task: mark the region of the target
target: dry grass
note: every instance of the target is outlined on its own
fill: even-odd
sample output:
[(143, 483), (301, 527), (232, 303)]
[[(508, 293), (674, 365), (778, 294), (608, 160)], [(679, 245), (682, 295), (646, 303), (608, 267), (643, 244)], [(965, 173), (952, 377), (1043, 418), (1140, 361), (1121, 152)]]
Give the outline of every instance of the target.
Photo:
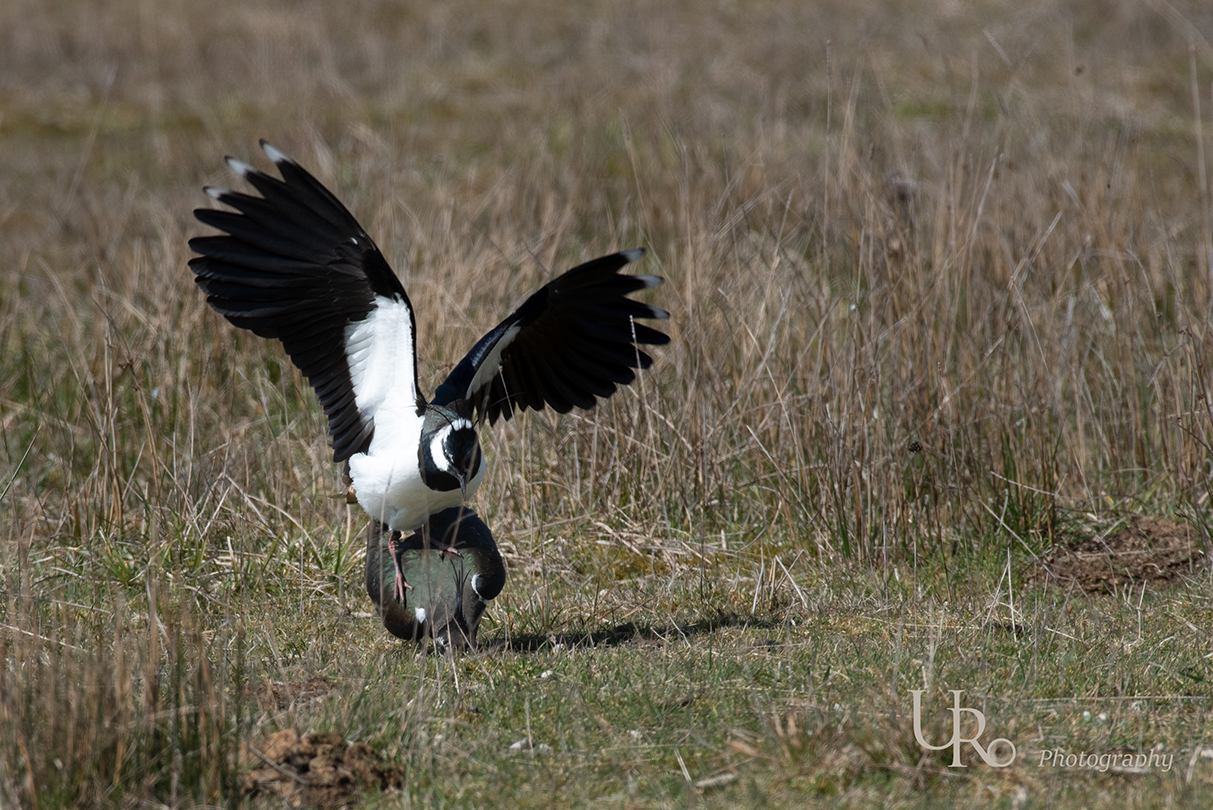
[[(1208, 551), (1213, 467), (1213, 221), (1208, 192), (1213, 20), (1202, 4), (964, 4), (636, 3), (228, 4), (12, 0), (0, 7), (0, 562), (5, 583), (0, 805), (230, 802), (236, 737), (295, 720), (351, 724), (410, 767), (439, 772), (450, 757), (412, 733), (439, 722), (468, 677), (496, 695), (503, 668), (531, 666), (511, 653), (465, 667), (399, 661), (359, 612), (360, 517), (329, 497), (340, 489), (317, 406), (277, 347), (236, 331), (206, 309), (185, 268), (203, 183), (229, 183), (220, 156), (252, 157), (259, 136), (293, 154), (339, 193), (388, 254), (418, 309), (423, 385), (428, 389), (507, 308), (552, 274), (593, 255), (642, 244), (651, 250), (642, 269), (669, 279), (653, 298), (671, 311), (671, 342), (639, 384), (590, 414), (530, 416), (484, 435), (492, 470), (476, 501), (507, 555), (511, 579), (485, 634), (539, 648), (619, 625), (718, 627), (721, 614), (777, 623), (830, 611), (894, 610), (915, 627), (944, 602), (968, 612), (988, 653), (992, 611), (1048, 634), (1056, 593), (1010, 607), (1004, 581), (1066, 533), (1070, 514), (1144, 511), (1188, 521)], [(775, 689), (722, 714), (701, 749), (727, 757), (727, 738), (750, 747), (775, 780), (721, 788), (728, 802), (802, 801), (806, 783), (777, 776), (812, 758), (812, 794), (909, 796), (949, 781), (907, 777), (913, 745), (872, 753), (885, 731), (786, 713)], [(340, 680), (342, 711), (280, 715), (253, 711), (241, 684), (319, 674)], [(1163, 599), (1156, 639), (1186, 638), (1196, 652), (1175, 667), (1207, 667), (1208, 575), (1203, 585)], [(1017, 695), (1105, 695), (1103, 676), (1130, 693), (1168, 660), (1162, 653), (1047, 689), (1017, 680)], [(848, 699), (878, 716), (908, 687), (862, 679)], [(405, 795), (474, 805), (481, 794), (420, 780)], [(414, 698), (401, 707), (387, 686), (360, 699), (388, 658)], [(1198, 743), (1209, 721), (1168, 715), (1151, 729)], [(387, 704), (412, 742), (375, 729)], [(1082, 652), (1069, 650), (1052, 673), (1082, 671)], [(604, 774), (603, 790), (637, 802), (634, 790)], [(519, 788), (518, 803), (550, 803), (553, 794)], [(640, 791), (656, 804), (691, 794)], [(632, 677), (625, 659), (603, 679)], [(623, 769), (646, 780), (645, 757)], [(1118, 616), (1128, 602), (1089, 608)], [(1183, 678), (1156, 688), (1188, 694)], [(1101, 633), (1077, 620), (1067, 633)]]

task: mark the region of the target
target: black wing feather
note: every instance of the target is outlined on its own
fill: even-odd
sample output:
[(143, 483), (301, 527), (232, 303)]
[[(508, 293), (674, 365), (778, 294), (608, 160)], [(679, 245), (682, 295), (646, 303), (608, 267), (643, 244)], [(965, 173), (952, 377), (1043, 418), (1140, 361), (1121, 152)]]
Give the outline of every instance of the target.
[(668, 335), (638, 323), (635, 319), (668, 319), (666, 311), (631, 299), (626, 296), (662, 283), (657, 277), (622, 275), (618, 271), (644, 254), (641, 248), (602, 257), (569, 270), (530, 296), (517, 310), (477, 342), (435, 393), (435, 403), (445, 404), (457, 399), (470, 399), (479, 414), (493, 423), (499, 418), (510, 419), (515, 410), (540, 410), (546, 405), (563, 414), (575, 406), (590, 409), (598, 399), (610, 396), (618, 385), (634, 381), (634, 368), (648, 368), (652, 359), (636, 346), (668, 344)]
[[(281, 180), (233, 160), (227, 161), (261, 196), (210, 188), (207, 194), (235, 211), (199, 208), (195, 218), (223, 233), (191, 239), (188, 246), (199, 255), (188, 262), (211, 307), (236, 326), (281, 341), (288, 355), (309, 381), (328, 417), (335, 461), (344, 461), (357, 452), (365, 452), (373, 434), (373, 417), (358, 412), (345, 345), (347, 328), (367, 318), (375, 308), (377, 296), (405, 303), (413, 313), (404, 289), (373, 241), (339, 200), (309, 173), (262, 140), (262, 146), (281, 174)], [(421, 388), (413, 380), (419, 401)]]

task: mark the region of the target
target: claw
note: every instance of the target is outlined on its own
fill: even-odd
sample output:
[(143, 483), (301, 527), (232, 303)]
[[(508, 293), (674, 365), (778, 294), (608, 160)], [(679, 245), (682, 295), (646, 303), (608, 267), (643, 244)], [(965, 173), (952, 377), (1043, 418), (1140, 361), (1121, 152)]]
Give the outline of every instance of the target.
[(423, 530), (423, 543), (425, 548), (435, 550), (439, 552), (440, 560), (445, 555), (449, 553), (462, 558), (463, 556), (460, 550), (453, 545), (432, 539), (429, 532), (428, 524)]
[(460, 550), (453, 546), (443, 543), (432, 541), (431, 543), (431, 547), (439, 552), (440, 557), (448, 553), (461, 557), (463, 556)]

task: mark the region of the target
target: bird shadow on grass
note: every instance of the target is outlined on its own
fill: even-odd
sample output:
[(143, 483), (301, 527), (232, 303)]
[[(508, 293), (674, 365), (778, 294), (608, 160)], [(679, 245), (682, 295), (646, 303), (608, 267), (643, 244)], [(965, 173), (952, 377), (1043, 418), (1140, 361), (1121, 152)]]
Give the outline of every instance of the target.
[[(599, 627), (594, 629), (508, 636), (482, 641), (480, 648), (482, 652), (491, 653), (513, 652), (532, 653), (567, 647), (573, 648), (616, 647), (631, 643), (671, 643), (732, 627), (767, 629), (779, 626), (779, 622), (754, 616), (720, 612), (716, 616), (682, 624), (641, 624), (634, 622)], [(769, 639), (758, 642), (766, 646), (779, 643)]]

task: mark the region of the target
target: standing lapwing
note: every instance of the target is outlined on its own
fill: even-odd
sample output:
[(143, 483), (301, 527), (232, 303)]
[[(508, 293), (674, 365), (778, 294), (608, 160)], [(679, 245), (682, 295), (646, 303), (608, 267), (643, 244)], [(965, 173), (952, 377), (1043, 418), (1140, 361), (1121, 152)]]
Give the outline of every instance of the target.
[[(489, 602), (501, 592), (507, 577), (503, 562), (490, 531), (476, 513), (463, 506), (449, 508), (431, 516), (424, 529), (428, 534), (428, 542), (422, 528), (393, 545), (390, 560), (382, 555), (383, 525), (373, 519), (368, 528), (366, 554), (366, 587), (386, 629), (395, 637), (420, 643), (431, 636), (438, 651), (476, 648), (479, 624)], [(402, 572), (411, 586), (404, 599), (384, 597), (384, 586), (393, 579), (395, 572)], [(431, 549), (435, 544), (454, 550), (459, 554), (439, 553)]]
[[(328, 418), (335, 462), (345, 462), (351, 495), (372, 518), (389, 527), (389, 548), (437, 512), (460, 505), (477, 491), (485, 473), (475, 426), (477, 419), (510, 418), (515, 410), (590, 408), (653, 362), (638, 346), (667, 344), (669, 336), (635, 321), (668, 318), (667, 311), (627, 298), (630, 294), (661, 284), (659, 276), (619, 274), (620, 269), (644, 255), (640, 248), (598, 258), (570, 270), (542, 287), (472, 347), (427, 402), (417, 377), (416, 318), (407, 293), (376, 245), (342, 203), (306, 170), (263, 140), (260, 146), (281, 174), (281, 181), (229, 156), (226, 164), (262, 196), (208, 186), (207, 195), (234, 210), (196, 209), (195, 217), (223, 234), (192, 238), (188, 246), (199, 255), (188, 262), (210, 306), (236, 326), (279, 341), (314, 389)], [(402, 602), (407, 582), (398, 567), (394, 594)]]

